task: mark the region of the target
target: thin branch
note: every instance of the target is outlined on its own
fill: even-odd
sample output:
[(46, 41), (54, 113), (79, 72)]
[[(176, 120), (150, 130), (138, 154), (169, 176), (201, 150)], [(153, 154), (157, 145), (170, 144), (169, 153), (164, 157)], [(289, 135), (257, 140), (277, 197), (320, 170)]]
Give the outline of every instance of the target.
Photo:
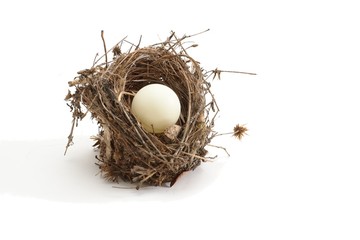
[(185, 38), (190, 38), (204, 33), (210, 31), (210, 29), (205, 29), (207, 30), (201, 31), (201, 32), (190, 35), (186, 35)]
[(105, 57), (106, 69), (108, 67), (108, 63), (107, 52), (106, 45), (104, 37), (104, 32), (105, 31), (101, 30), (101, 36), (103, 43), (105, 55)]
[(120, 48), (122, 47), (122, 43), (124, 42), (127, 37), (126, 35), (125, 37), (114, 45), (115, 46), (110, 49), (104, 54), (97, 59), (94, 65), (98, 63), (102, 58), (112, 50), (114, 50), (112, 49), (120, 44), (119, 48), (120, 46)]
[(230, 155), (226, 148), (221, 146), (211, 145), (213, 144), (208, 144), (207, 146), (218, 148), (219, 148), (225, 151), (228, 156), (230, 156)]
[(227, 135), (232, 135), (235, 133), (233, 132), (228, 132), (226, 133), (217, 133), (213, 135), (213, 139), (215, 137)]
[(99, 54), (97, 52), (94, 58), (92, 67), (94, 67), (96, 63), (96, 60)]
[(140, 46), (142, 38), (142, 35), (140, 35), (140, 38), (138, 43), (135, 49), (136, 51)]
[(258, 75), (256, 73), (246, 72), (237, 71), (225, 70), (219, 70), (217, 71), (228, 73), (236, 73), (241, 74), (254, 75)]
[(72, 125), (70, 133), (68, 136), (68, 142), (65, 149), (64, 155), (66, 155), (68, 148), (72, 145), (73, 141), (73, 134), (75, 125), (77, 120), (76, 117), (74, 117), (72, 123)]

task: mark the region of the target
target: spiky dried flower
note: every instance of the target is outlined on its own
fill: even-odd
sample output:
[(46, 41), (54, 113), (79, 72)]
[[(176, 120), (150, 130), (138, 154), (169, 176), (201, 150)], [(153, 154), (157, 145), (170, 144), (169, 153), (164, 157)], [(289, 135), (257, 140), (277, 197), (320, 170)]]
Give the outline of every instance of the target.
[(242, 138), (246, 133), (248, 129), (242, 125), (237, 124), (234, 128), (233, 131), (233, 136), (240, 140), (242, 139)]

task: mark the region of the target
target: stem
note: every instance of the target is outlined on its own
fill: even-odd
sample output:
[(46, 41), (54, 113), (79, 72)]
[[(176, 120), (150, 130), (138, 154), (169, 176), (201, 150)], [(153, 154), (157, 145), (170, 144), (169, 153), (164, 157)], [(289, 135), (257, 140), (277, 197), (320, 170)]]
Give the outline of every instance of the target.
[(215, 134), (214, 138), (215, 137), (226, 135), (234, 134), (234, 132), (229, 132), (227, 133)]
[(104, 37), (104, 32), (105, 31), (101, 30), (101, 36), (103, 43), (105, 55), (105, 57), (106, 69), (108, 66), (107, 52), (106, 45)]
[(221, 149), (226, 152), (226, 153), (229, 157), (230, 155), (226, 148), (224, 147), (219, 146), (210, 144), (206, 145), (212, 147), (213, 147)]
[(68, 148), (72, 145), (73, 141), (73, 135), (75, 124), (77, 120), (76, 121), (76, 117), (74, 117), (72, 123), (72, 125), (70, 133), (68, 137), (68, 142), (65, 149), (64, 155), (66, 155)]
[(231, 73), (245, 74), (252, 75), (258, 75), (255, 73), (246, 72), (236, 71), (231, 71), (223, 70), (219, 70), (220, 72)]

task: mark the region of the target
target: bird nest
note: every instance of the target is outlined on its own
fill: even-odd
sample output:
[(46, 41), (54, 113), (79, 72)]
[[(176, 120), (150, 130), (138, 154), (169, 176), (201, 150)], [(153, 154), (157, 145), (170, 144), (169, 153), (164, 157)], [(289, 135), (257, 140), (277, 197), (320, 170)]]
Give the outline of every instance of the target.
[[(66, 100), (72, 111), (73, 122), (67, 148), (72, 144), (74, 128), (78, 123), (89, 112), (92, 118), (98, 122), (99, 132), (94, 138), (95, 142), (94, 146), (99, 149), (99, 153), (96, 157), (102, 174), (107, 180), (117, 182), (121, 180), (126, 182), (135, 183), (138, 188), (144, 185), (152, 185), (156, 186), (167, 185), (172, 186), (183, 172), (193, 170), (203, 162), (208, 160), (206, 146), (216, 134), (212, 130), (218, 109), (214, 96), (210, 90), (209, 76), (215, 77), (221, 71), (215, 70), (206, 72), (202, 69), (197, 61), (188, 55), (188, 48), (197, 46), (184, 47), (184, 40), (192, 36), (186, 36), (179, 38), (172, 32), (166, 41), (146, 47), (140, 47), (140, 43), (136, 45), (129, 43), (125, 38), (107, 52), (104, 40), (105, 63), (97, 64), (101, 58), (96, 61), (91, 68), (80, 71), (73, 81), (68, 82), (70, 87)], [(181, 113), (176, 125), (170, 127), (163, 133), (154, 133), (145, 130), (130, 111), (132, 100), (137, 91), (149, 84), (155, 83), (162, 84), (171, 88), (178, 96), (181, 106)], [(242, 135), (246, 129), (237, 125), (238, 136)], [(130, 48), (124, 53), (122, 49), (124, 44), (130, 44)], [(106, 59), (111, 51), (114, 57), (110, 60)]]

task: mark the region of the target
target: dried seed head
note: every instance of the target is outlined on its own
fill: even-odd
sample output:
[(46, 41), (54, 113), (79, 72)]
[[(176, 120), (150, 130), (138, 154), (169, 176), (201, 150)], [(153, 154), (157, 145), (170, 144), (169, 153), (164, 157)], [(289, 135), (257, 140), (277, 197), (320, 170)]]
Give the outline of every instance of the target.
[(237, 124), (234, 128), (233, 131), (233, 136), (239, 139), (240, 141), (242, 138), (246, 133), (246, 132), (248, 129), (242, 125)]
[(119, 46), (117, 44), (113, 49), (113, 53), (114, 57), (121, 55), (121, 50)]

